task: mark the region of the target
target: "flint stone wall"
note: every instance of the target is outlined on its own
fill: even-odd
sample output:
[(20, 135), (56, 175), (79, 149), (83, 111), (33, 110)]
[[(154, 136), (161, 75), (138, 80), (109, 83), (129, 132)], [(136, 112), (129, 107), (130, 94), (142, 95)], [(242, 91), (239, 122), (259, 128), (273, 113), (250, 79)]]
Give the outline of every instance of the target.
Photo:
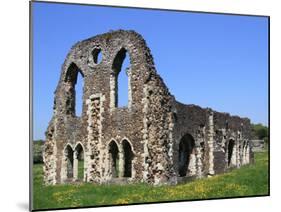
[[(144, 40), (138, 33), (131, 31), (118, 30), (96, 36), (92, 38), (76, 43), (69, 52), (63, 65), (58, 85), (55, 91), (54, 112), (46, 133), (46, 138), (44, 156), (44, 180), (46, 184), (56, 184), (76, 180), (77, 152), (80, 147), (84, 153), (84, 174), (83, 181), (98, 183), (145, 182), (153, 184), (175, 184), (185, 178), (190, 178), (208, 176), (227, 171), (229, 168), (236, 167), (252, 162), (253, 158), (250, 142), (250, 120), (248, 119), (217, 112), (209, 108), (205, 109), (195, 105), (185, 105), (176, 101), (156, 71), (151, 53)], [(117, 103), (118, 75), (126, 52), (130, 55), (130, 66), (127, 72), (129, 83), (129, 95), (128, 107), (118, 107)], [(75, 87), (78, 71), (84, 79), (82, 116), (78, 117), (75, 113)], [(69, 163), (74, 171), (73, 179), (69, 179)], [(102, 52), (102, 59), (98, 64), (97, 55)], [(114, 171), (117, 166), (119, 171), (118, 176), (114, 176)], [(113, 145), (117, 150), (117, 156), (113, 154)], [(184, 171), (179, 177), (179, 166)], [(129, 169), (130, 173), (126, 178), (124, 173)], [(125, 145), (129, 146), (130, 151), (125, 149)], [(230, 140), (232, 149), (228, 147)], [(182, 142), (185, 135), (186, 141)], [(182, 150), (181, 147), (190, 149)], [(228, 151), (232, 153), (230, 158)], [(193, 144), (187, 145), (188, 141)]]

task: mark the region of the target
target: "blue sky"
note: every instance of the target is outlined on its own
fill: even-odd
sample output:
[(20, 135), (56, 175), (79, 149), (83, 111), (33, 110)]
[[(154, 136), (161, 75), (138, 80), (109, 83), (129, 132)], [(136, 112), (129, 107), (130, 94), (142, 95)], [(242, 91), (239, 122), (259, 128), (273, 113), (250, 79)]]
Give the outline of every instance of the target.
[[(157, 70), (170, 90), (177, 100), (187, 104), (196, 104), (202, 107), (210, 107), (215, 110), (245, 117), (249, 117), (253, 123), (268, 124), (268, 18), (262, 17), (226, 15), (184, 12), (170, 12), (158, 10), (131, 9), (76, 5), (41, 3), (33, 3), (33, 47), (34, 117), (34, 139), (45, 139), (44, 133), (52, 116), (54, 93), (60, 75), (61, 67), (68, 52), (73, 44), (79, 41), (110, 30), (123, 29), (135, 30), (143, 36), (152, 52)], [(124, 71), (120, 72), (120, 104), (126, 104), (126, 79)], [(81, 101), (82, 79), (78, 79), (77, 90), (77, 112), (81, 111)]]

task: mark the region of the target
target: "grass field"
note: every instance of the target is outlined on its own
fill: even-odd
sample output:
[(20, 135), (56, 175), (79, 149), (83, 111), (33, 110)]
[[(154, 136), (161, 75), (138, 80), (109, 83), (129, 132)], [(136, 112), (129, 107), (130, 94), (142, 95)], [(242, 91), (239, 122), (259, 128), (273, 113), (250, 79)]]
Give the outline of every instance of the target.
[(145, 184), (121, 185), (96, 185), (88, 183), (73, 185), (43, 186), (42, 164), (35, 164), (33, 170), (34, 176), (34, 209), (57, 208), (72, 207), (95, 206), (102, 205), (125, 204), (164, 201), (186, 200), (199, 199), (204, 199), (226, 197), (233, 197), (257, 195), (268, 195), (268, 155), (266, 151), (262, 153), (256, 153), (255, 158), (255, 164), (243, 167), (224, 174), (215, 176), (211, 178), (206, 178), (193, 181), (185, 184), (181, 184), (173, 186), (152, 186)]

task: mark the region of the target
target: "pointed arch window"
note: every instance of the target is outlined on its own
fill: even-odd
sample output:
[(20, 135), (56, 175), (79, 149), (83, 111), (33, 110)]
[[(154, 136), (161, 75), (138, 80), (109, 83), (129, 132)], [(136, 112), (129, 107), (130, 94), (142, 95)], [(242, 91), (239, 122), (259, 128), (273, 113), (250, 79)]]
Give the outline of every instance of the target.
[(118, 51), (113, 61), (112, 70), (113, 68), (113, 73), (111, 76), (110, 84), (111, 86), (111, 106), (112, 108), (121, 107), (130, 107), (131, 105), (131, 87), (130, 85), (131, 81), (130, 77), (131, 73), (131, 67), (129, 54), (125, 48), (123, 48)]
[(75, 63), (72, 63), (67, 70), (66, 76), (65, 79), (65, 92), (66, 106), (65, 108), (67, 116), (69, 114), (75, 116), (80, 116), (82, 115), (83, 105), (83, 98), (84, 76), (83, 72), (79, 69)]

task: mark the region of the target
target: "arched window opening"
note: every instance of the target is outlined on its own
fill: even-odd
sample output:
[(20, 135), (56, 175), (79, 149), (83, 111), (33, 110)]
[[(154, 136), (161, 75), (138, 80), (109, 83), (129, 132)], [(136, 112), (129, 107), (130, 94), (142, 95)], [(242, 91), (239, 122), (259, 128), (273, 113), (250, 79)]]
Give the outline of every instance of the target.
[(83, 78), (84, 76), (82, 71), (73, 63), (69, 66), (69, 67), (67, 71), (65, 80), (66, 86), (65, 85), (66, 93), (66, 114), (70, 114), (74, 116), (81, 116), (83, 107), (83, 92), (84, 82)]
[(92, 52), (92, 54), (93, 60), (95, 64), (99, 64), (101, 62), (102, 58), (102, 53), (100, 48), (95, 48)]
[(114, 96), (112, 100), (114, 103), (115, 107), (128, 107), (129, 103), (130, 93), (130, 79), (129, 75), (130, 69), (130, 58), (128, 53), (123, 47), (117, 54), (113, 62), (113, 68), (112, 66), (115, 75), (114, 86), (112, 89), (114, 90)]
[(122, 143), (123, 147), (124, 157), (124, 173), (123, 177), (132, 177), (132, 163), (133, 155), (132, 148), (130, 144), (127, 140), (124, 140)]
[(228, 157), (227, 155), (228, 161), (228, 166), (232, 165), (231, 164), (232, 157), (233, 155), (233, 151), (235, 143), (234, 140), (231, 139), (228, 144)]
[[(80, 116), (82, 115), (83, 99), (83, 92), (84, 82), (83, 78), (81, 74), (78, 74), (76, 86), (76, 93), (75, 102), (76, 110), (75, 108), (76, 116)], [(81, 73), (79, 70), (78, 73)]]
[(75, 179), (82, 181), (84, 177), (84, 150), (81, 144), (80, 143), (75, 147), (74, 162), (74, 171)]
[(194, 164), (192, 164), (192, 154), (194, 154), (194, 150), (195, 144), (193, 137), (189, 134), (187, 134), (183, 136), (179, 144), (179, 148), (178, 163), (178, 168), (179, 176), (182, 177), (188, 175), (191, 170), (189, 169), (194, 168), (189, 166)]
[(73, 151), (71, 146), (67, 145), (66, 149), (65, 150), (65, 154), (67, 162), (66, 167), (67, 174), (67, 178), (69, 179), (73, 178)]
[(118, 167), (119, 161), (119, 152), (117, 144), (113, 141), (111, 141), (109, 145), (109, 161), (112, 177), (115, 178), (119, 176), (119, 165)]

